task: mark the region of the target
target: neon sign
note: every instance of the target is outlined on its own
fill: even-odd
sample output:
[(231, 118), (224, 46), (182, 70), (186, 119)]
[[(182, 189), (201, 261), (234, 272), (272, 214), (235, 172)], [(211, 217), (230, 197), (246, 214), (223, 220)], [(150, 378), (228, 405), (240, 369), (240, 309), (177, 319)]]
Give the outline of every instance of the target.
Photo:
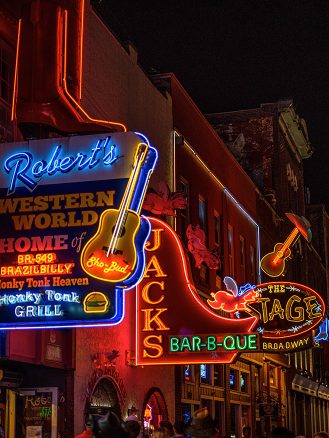
[(222, 335), (194, 336), (172, 336), (169, 338), (170, 352), (182, 352), (187, 351), (191, 352), (208, 351), (237, 351), (237, 352), (246, 350), (248, 351), (259, 350), (257, 334), (244, 334), (242, 335)]
[[(206, 304), (198, 295), (193, 283), (184, 250), (178, 237), (168, 224), (156, 218), (149, 218), (152, 226), (152, 232), (146, 244), (146, 266), (144, 276), (136, 289), (137, 311), (136, 336), (136, 365), (172, 364), (204, 364), (218, 362), (230, 364), (239, 353), (266, 351), (273, 353), (292, 351), (313, 347), (312, 331), (323, 319), (325, 307), (322, 297), (309, 287), (295, 283), (279, 281), (257, 285), (247, 284), (239, 287), (231, 277), (225, 277), (224, 282), (226, 290), (212, 293)], [(226, 318), (214, 312), (219, 309), (228, 313)]]
[[(183, 248), (178, 237), (168, 224), (156, 218), (149, 218), (152, 226), (152, 230), (149, 240), (146, 244), (146, 266), (144, 276), (137, 288), (136, 364), (140, 365), (209, 363), (218, 362), (228, 363), (234, 360), (239, 351), (255, 351), (259, 344), (259, 334), (250, 332), (257, 322), (256, 316), (238, 319), (226, 318), (215, 313), (200, 299), (191, 279), (188, 262)], [(179, 308), (179, 319), (176, 315)]]
[(279, 350), (287, 350), (310, 346), (312, 342), (312, 330), (321, 323), (325, 313), (325, 305), (321, 296), (309, 287), (295, 283), (278, 281), (258, 285), (257, 290), (259, 297), (256, 302), (248, 304), (250, 313), (258, 316), (259, 320), (256, 329), (262, 336), (262, 344), (264, 349), (275, 349), (276, 346)]
[(312, 236), (310, 228), (310, 224), (306, 218), (297, 216), (297, 215), (290, 213), (285, 213), (288, 218), (295, 226), (294, 228), (287, 238), (284, 243), (277, 243), (274, 248), (274, 251), (267, 254), (262, 258), (260, 266), (264, 273), (271, 277), (277, 277), (281, 276), (284, 272), (285, 268), (285, 262), (291, 255), (291, 250), (290, 248), (296, 241), (300, 234), (305, 238), (307, 242), (311, 241)]
[[(111, 136), (104, 139), (99, 139), (93, 149), (88, 153), (90, 154), (79, 152), (74, 156), (62, 156), (63, 145), (57, 145), (51, 154), (49, 161), (42, 159), (34, 163), (34, 156), (29, 152), (22, 152), (11, 155), (4, 161), (4, 169), (11, 179), (8, 188), (8, 195), (13, 194), (16, 190), (18, 180), (31, 191), (34, 190), (42, 176), (47, 175), (49, 178), (59, 172), (66, 174), (75, 169), (79, 171), (86, 169), (91, 169), (98, 165), (101, 161), (106, 166), (112, 165), (120, 158), (117, 153), (115, 144), (111, 144)], [(103, 156), (99, 157), (101, 151), (103, 152)], [(106, 150), (109, 145), (109, 151)]]
[[(81, 264), (86, 273), (104, 281), (119, 283), (131, 277), (134, 272), (137, 261), (137, 254), (143, 251), (145, 240), (149, 233), (149, 223), (141, 221), (140, 214), (140, 208), (137, 212), (130, 208), (133, 194), (137, 183), (142, 166), (147, 156), (148, 145), (142, 142), (138, 147), (134, 163), (133, 170), (130, 176), (122, 199), (118, 210), (110, 209), (102, 213), (97, 232), (88, 242), (83, 249), (81, 256)], [(139, 231), (144, 237), (144, 239), (135, 241), (135, 236)], [(136, 242), (141, 243), (141, 247), (136, 248)], [(147, 229), (143, 230), (144, 225)]]
[[(100, 139), (98, 135), (63, 138), (58, 145), (58, 139), (39, 140), (17, 144), (6, 144), (0, 152), (0, 166), (8, 171), (0, 172), (0, 218), (2, 225), (0, 233), (0, 329), (9, 329), (106, 326), (120, 323), (124, 315), (124, 289), (135, 285), (142, 275), (145, 267), (144, 244), (150, 232), (149, 220), (139, 214), (149, 180), (157, 160), (157, 153), (145, 136), (133, 133), (116, 133)], [(105, 212), (114, 211), (120, 213), (122, 228), (115, 233), (120, 242), (122, 233), (129, 237), (129, 224), (125, 220), (127, 211), (120, 210), (122, 199), (128, 199), (129, 213), (138, 224), (134, 232), (134, 259), (129, 271), (125, 266), (127, 242), (123, 244), (121, 255), (116, 251), (117, 259), (110, 262), (107, 268), (110, 274), (115, 276), (114, 282), (107, 282), (88, 272), (81, 265), (81, 255), (84, 249), (97, 233), (97, 228)], [(96, 265), (104, 262), (96, 251), (87, 258), (87, 264)], [(140, 162), (136, 165), (142, 144), (143, 153)], [(109, 246), (109, 242), (104, 242), (99, 249), (105, 253), (103, 246)], [(47, 160), (47, 149), (51, 152)], [(122, 249), (113, 245), (117, 251)], [(119, 282), (119, 276), (125, 277)]]

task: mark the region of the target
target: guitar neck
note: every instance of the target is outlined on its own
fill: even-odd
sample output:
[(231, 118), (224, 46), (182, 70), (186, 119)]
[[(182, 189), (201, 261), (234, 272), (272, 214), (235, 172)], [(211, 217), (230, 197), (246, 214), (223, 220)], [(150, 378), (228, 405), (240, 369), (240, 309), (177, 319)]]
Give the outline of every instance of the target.
[(299, 233), (299, 231), (297, 227), (295, 227), (289, 235), (283, 244), (281, 251), (285, 252), (292, 244), (295, 239)]
[(280, 258), (284, 257), (285, 252), (287, 251), (292, 244), (295, 239), (299, 233), (299, 231), (297, 227), (295, 227), (289, 235), (282, 245), (281, 249), (278, 252), (275, 258), (275, 262), (277, 262)]
[(119, 209), (119, 213), (117, 221), (113, 231), (112, 237), (109, 245), (108, 252), (108, 256), (114, 250), (118, 237), (120, 236), (126, 220), (128, 211), (134, 191), (135, 187), (137, 183), (141, 168), (148, 150), (148, 145), (142, 142), (139, 146), (135, 159), (133, 170), (129, 178)]

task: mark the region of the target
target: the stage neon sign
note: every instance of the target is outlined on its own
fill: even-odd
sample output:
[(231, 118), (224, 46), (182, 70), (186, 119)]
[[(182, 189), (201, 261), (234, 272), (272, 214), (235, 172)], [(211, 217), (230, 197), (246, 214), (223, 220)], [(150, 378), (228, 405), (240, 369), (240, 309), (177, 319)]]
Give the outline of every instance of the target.
[(278, 281), (258, 285), (256, 289), (259, 295), (257, 301), (248, 304), (249, 312), (258, 316), (259, 320), (256, 330), (262, 335), (262, 341), (263, 349), (270, 350), (287, 350), (310, 347), (312, 344), (312, 330), (320, 324), (325, 314), (325, 305), (321, 296), (316, 292), (307, 286), (291, 282), (282, 282)]

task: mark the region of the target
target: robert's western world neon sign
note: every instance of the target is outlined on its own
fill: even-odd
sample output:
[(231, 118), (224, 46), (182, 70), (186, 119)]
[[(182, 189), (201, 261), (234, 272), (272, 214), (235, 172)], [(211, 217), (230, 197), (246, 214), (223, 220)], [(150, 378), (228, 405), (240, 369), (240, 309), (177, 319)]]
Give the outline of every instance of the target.
[(68, 327), (118, 324), (122, 320), (124, 313), (124, 290), (133, 286), (141, 278), (145, 265), (144, 244), (150, 232), (149, 220), (140, 214), (142, 204), (149, 179), (157, 160), (157, 153), (144, 135), (135, 133), (121, 133), (108, 136), (85, 136), (60, 139), (41, 140), (14, 145), (6, 144), (0, 152), (0, 164), (3, 170), (0, 174), (0, 218), (2, 225), (0, 232), (0, 328)]

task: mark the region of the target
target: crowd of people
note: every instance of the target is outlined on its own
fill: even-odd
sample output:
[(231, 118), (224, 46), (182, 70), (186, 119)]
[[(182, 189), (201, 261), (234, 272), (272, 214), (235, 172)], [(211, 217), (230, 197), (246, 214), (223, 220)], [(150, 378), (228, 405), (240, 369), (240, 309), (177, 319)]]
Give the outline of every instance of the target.
[[(74, 438), (142, 438), (142, 434), (141, 425), (137, 417), (136, 412), (131, 412), (124, 422), (113, 412), (109, 412), (104, 416), (89, 416), (86, 422), (85, 430)], [(196, 411), (188, 424), (186, 424), (182, 421), (178, 421), (173, 424), (169, 421), (165, 420), (161, 421), (159, 427), (155, 428), (152, 434), (152, 438), (182, 438), (186, 437), (195, 438), (227, 438), (221, 437), (218, 429), (207, 408), (203, 408)], [(296, 436), (293, 432), (284, 427), (276, 427), (272, 432), (269, 438), (306, 438), (300, 435)], [(253, 438), (251, 427), (245, 426), (242, 432), (242, 438)], [(311, 438), (329, 438), (329, 436), (325, 431), (320, 431)]]

